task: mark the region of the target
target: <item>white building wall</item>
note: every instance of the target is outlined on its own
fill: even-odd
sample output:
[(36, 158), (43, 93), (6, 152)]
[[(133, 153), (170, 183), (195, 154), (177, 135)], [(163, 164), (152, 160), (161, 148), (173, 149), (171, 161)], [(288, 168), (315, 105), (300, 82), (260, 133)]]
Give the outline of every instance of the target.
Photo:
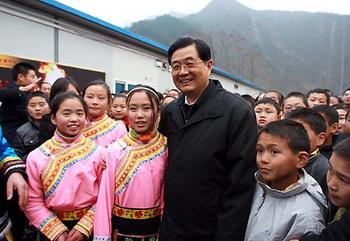
[(106, 73), (106, 79), (107, 83), (111, 85), (111, 81), (113, 78), (112, 71), (113, 73), (113, 47), (102, 43), (79, 36), (75, 34), (70, 33), (60, 30), (58, 40), (58, 62), (62, 64), (77, 67), (104, 72)]
[[(121, 48), (114, 48), (113, 53), (113, 80), (116, 81), (134, 85), (139, 84), (144, 84), (149, 85), (161, 92), (168, 88), (172, 87), (171, 77), (169, 72), (167, 68), (163, 70), (163, 69), (155, 64), (161, 60), (155, 56), (148, 54), (135, 51), (131, 49)], [(165, 84), (164, 82), (169, 82)]]
[(215, 73), (214, 74), (213, 72), (212, 77), (219, 80), (225, 89), (229, 90), (230, 92), (242, 94), (248, 94), (254, 97), (258, 96), (258, 94), (262, 91), (256, 90), (257, 89), (245, 85), (239, 82), (222, 76)]
[[(127, 44), (128, 47), (121, 46), (115, 43), (106, 43), (106, 37), (95, 33), (89, 34), (88, 30), (82, 29), (83, 34), (68, 30), (61, 27), (58, 31), (58, 37), (57, 41), (58, 47), (58, 63), (75, 67), (94, 70), (101, 71), (106, 73), (106, 81), (111, 88), (112, 92), (115, 92), (115, 82), (121, 82), (132, 85), (137, 84), (146, 84), (151, 86), (161, 92), (165, 92), (168, 88), (175, 88), (168, 67), (166, 56), (160, 56), (148, 51), (144, 51)], [(34, 21), (29, 15), (24, 17), (25, 13), (16, 14), (13, 10), (8, 9), (8, 14), (6, 7), (0, 6), (0, 27), (1, 31), (0, 46), (0, 54), (6, 54), (25, 58), (55, 62), (55, 53), (54, 24), (40, 19), (40, 17), (34, 17)], [(236, 92), (255, 96), (260, 92), (243, 84), (213, 73), (213, 77), (220, 80), (225, 88), (232, 92)], [(165, 69), (155, 63), (159, 60), (166, 64)]]
[(5, 54), (26, 58), (41, 60), (54, 61), (54, 29), (50, 27), (30, 21), (5, 13), (0, 11), (0, 53)]

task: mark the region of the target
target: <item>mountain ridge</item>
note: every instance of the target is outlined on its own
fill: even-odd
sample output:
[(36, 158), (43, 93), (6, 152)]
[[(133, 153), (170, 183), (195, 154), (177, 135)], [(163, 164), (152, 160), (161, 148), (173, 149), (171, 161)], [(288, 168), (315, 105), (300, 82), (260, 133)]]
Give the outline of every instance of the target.
[(169, 46), (177, 38), (186, 35), (204, 39), (211, 46), (216, 65), (221, 68), (260, 85), (267, 89), (277, 89), (285, 93), (293, 90), (306, 91), (312, 88), (328, 88), (339, 94), (344, 89), (350, 85), (350, 79), (346, 78), (350, 73), (350, 16), (326, 13), (310, 13), (299, 11), (253, 10), (233, 0), (213, 0), (207, 6), (197, 13), (192, 14), (180, 19), (166, 15), (160, 16), (153, 20), (146, 20), (135, 23), (131, 26), (130, 30), (148, 37)]

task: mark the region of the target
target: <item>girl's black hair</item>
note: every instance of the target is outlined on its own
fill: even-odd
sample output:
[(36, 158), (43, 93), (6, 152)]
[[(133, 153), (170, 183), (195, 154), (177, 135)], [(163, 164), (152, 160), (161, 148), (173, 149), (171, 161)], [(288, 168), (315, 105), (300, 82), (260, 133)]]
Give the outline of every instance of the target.
[(51, 88), (50, 95), (50, 103), (55, 97), (55, 96), (59, 94), (60, 93), (66, 92), (70, 84), (75, 87), (78, 93), (80, 94), (81, 92), (79, 87), (76, 81), (71, 77), (67, 77), (65, 78), (60, 78), (55, 81)]
[[(153, 88), (149, 86), (138, 84), (140, 85), (136, 85), (129, 93), (126, 100), (127, 106), (128, 106), (132, 96), (137, 92), (144, 92), (147, 96), (150, 101), (153, 112), (154, 113), (157, 111), (155, 110), (160, 110), (160, 97), (161, 97), (157, 91)], [(153, 118), (154, 123), (156, 122), (157, 118), (158, 117), (154, 115)]]
[(56, 114), (59, 109), (62, 102), (68, 99), (78, 99), (81, 103), (83, 106), (85, 114), (86, 116), (88, 109), (87, 105), (85, 102), (82, 97), (74, 92), (70, 91), (71, 92), (65, 92), (57, 94), (53, 100), (51, 102), (50, 107), (51, 111), (51, 115), (56, 115)]
[(126, 99), (127, 97), (127, 95), (119, 93), (117, 94), (115, 94), (114, 99), (113, 97), (112, 104), (114, 100), (118, 98), (122, 98)]
[(96, 85), (101, 86), (105, 89), (107, 93), (108, 103), (109, 105), (111, 102), (111, 92), (109, 87), (103, 80), (99, 79), (97, 80), (95, 80), (88, 83), (84, 86), (82, 94), (83, 98), (85, 96), (87, 88), (91, 86), (95, 86)]

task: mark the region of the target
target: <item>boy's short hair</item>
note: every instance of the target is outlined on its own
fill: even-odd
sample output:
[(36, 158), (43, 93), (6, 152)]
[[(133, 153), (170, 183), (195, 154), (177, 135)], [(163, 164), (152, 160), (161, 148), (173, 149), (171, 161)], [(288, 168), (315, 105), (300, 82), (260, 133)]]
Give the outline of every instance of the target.
[(345, 116), (345, 119), (347, 119), (350, 113), (350, 109), (348, 109)]
[(308, 99), (310, 95), (314, 93), (317, 93), (324, 94), (326, 98), (326, 104), (329, 105), (330, 101), (330, 94), (324, 89), (312, 89), (314, 90), (310, 90), (307, 94), (308, 95), (306, 95)]
[(262, 104), (269, 104), (275, 107), (275, 108), (277, 112), (277, 114), (280, 114), (281, 110), (280, 106), (277, 102), (272, 99), (267, 97), (263, 97), (263, 98), (256, 102), (253, 107), (254, 109), (257, 105)]
[(26, 106), (27, 106), (30, 100), (35, 97), (42, 97), (47, 102), (48, 106), (50, 102), (49, 101), (49, 97), (44, 93), (40, 91), (34, 91), (36, 92), (31, 92), (27, 97), (26, 102)]
[(35, 70), (34, 66), (28, 63), (24, 62), (20, 62), (13, 66), (12, 71), (12, 77), (14, 81), (17, 81), (18, 75), (21, 74), (25, 76), (26, 75), (27, 75), (30, 70), (36, 71)]
[(350, 90), (350, 86), (349, 88), (347, 88), (343, 91), (343, 95), (345, 95), (346, 91), (349, 91)]
[(308, 102), (306, 97), (303, 93), (295, 91), (293, 92), (288, 93), (286, 97), (284, 99), (284, 103), (288, 98), (292, 97), (296, 97), (302, 99), (302, 100), (306, 107), (308, 107)]
[[(337, 99), (339, 104), (340, 104), (344, 103), (343, 99), (341, 97), (334, 95), (329, 96), (332, 97), (333, 97)], [(334, 105), (333, 104), (333, 106), (334, 106)]]
[(349, 109), (345, 103), (341, 103), (331, 106), (336, 110), (340, 109), (343, 110), (347, 112)]
[(313, 109), (303, 108), (299, 108), (287, 114), (287, 118), (296, 120), (297, 119), (298, 119), (308, 124), (313, 131), (317, 134), (319, 134), (322, 132), (326, 132), (327, 130), (327, 124), (323, 116)]
[(339, 121), (339, 115), (335, 108), (327, 105), (317, 105), (319, 106), (314, 106), (312, 109), (319, 113), (323, 113), (325, 115), (326, 119), (327, 122), (329, 126), (333, 125), (334, 123), (338, 123)]
[(302, 151), (310, 152), (310, 141), (307, 132), (303, 126), (303, 125), (295, 121), (288, 119), (283, 120), (275, 121), (268, 124), (259, 131), (259, 137), (263, 133), (265, 133), (287, 140), (288, 146), (293, 153), (296, 153)]
[(350, 164), (350, 147), (349, 149), (350, 143), (350, 137), (348, 137), (338, 143), (333, 147), (333, 153), (334, 153), (342, 157), (348, 161)]
[(277, 104), (282, 105), (283, 101), (284, 101), (284, 97), (282, 93), (276, 90), (269, 90), (265, 92), (265, 96), (267, 93), (276, 93), (278, 97), (279, 103)]

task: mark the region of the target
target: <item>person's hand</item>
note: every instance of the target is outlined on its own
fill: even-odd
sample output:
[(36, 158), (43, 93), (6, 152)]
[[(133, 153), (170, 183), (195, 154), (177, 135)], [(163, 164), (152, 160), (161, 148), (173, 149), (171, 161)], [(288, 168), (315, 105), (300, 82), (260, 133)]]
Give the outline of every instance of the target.
[(66, 241), (67, 239), (68, 233), (67, 232), (63, 232), (58, 238), (57, 237), (55, 241)]
[(7, 182), (6, 192), (7, 196), (7, 200), (10, 200), (13, 196), (13, 191), (17, 190), (19, 197), (19, 201), (18, 203), (21, 210), (24, 210), (27, 203), (28, 197), (28, 186), (25, 180), (21, 174), (15, 172), (11, 174), (10, 175)]
[(66, 241), (83, 241), (85, 237), (84, 235), (77, 230), (73, 228), (69, 233), (67, 238)]
[(25, 86), (23, 86), (19, 87), (19, 90), (24, 92), (31, 91), (37, 91), (39, 90), (38, 83), (41, 79), (41, 78), (42, 77), (38, 78), (33, 82)]

